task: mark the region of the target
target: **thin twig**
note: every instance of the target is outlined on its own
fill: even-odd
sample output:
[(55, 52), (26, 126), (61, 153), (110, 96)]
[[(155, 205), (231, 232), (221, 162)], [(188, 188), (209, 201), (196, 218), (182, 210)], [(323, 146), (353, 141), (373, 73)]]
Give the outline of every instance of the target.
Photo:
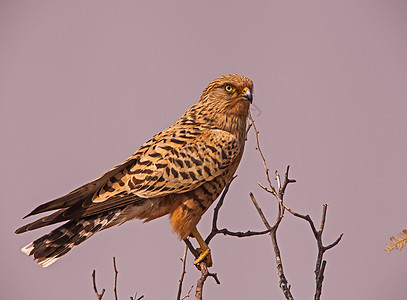
[(327, 250), (328, 250), (337, 245), (341, 240), (343, 236), (343, 233), (341, 233), (339, 237), (334, 242), (327, 246), (324, 246), (324, 249)]
[(226, 186), (215, 208), (214, 209), (214, 213), (212, 223), (212, 228), (210, 233), (206, 239), (204, 240), (207, 244), (218, 234), (220, 234), (237, 237), (241, 238), (242, 237), (247, 237), (259, 235), (263, 235), (269, 233), (272, 229), (268, 229), (263, 231), (254, 231), (248, 230), (245, 232), (235, 232), (231, 231), (226, 228), (220, 229), (218, 229), (217, 224), (220, 208), (222, 207), (226, 195), (232, 182), (237, 176), (234, 176), (231, 180)]
[(274, 192), (263, 185), (259, 182), (258, 183), (258, 184), (261, 188), (267, 192), (272, 194), (274, 197)]
[(179, 300), (183, 300), (190, 297), (190, 293), (192, 290), (194, 286), (195, 285), (192, 285), (185, 296)]
[(277, 231), (284, 215), (285, 207), (283, 201), (285, 191), (289, 183), (295, 182), (295, 180), (289, 179), (288, 175), (289, 171), (289, 165), (287, 168), (283, 183), (281, 183), (281, 179), (279, 174), (276, 170), (275, 177), (278, 188), (278, 193), (272, 184), (269, 173), (269, 169), (266, 161), (261, 149), (259, 139), (259, 132), (251, 115), (249, 113), (249, 117), (255, 133), (257, 149), (259, 153), (265, 169), (266, 179), (269, 186), (268, 188), (259, 183), (259, 186), (274, 196), (278, 201), (278, 214), (275, 222), (273, 226), (270, 225), (261, 210), (253, 194), (250, 194), (251, 199), (267, 229), (270, 230), (270, 236), (272, 240), (278, 274), (280, 281), (279, 285), (282, 290), (285, 297), (289, 300), (294, 299), (291, 293), (290, 286), (285, 276), (280, 251), (277, 240)]
[(320, 298), (322, 291), (322, 286), (324, 278), (324, 273), (326, 265), (326, 260), (323, 260), (321, 268), (319, 273), (316, 279), (316, 289), (314, 298), (315, 300), (320, 299)]
[(118, 300), (117, 289), (117, 283), (118, 271), (116, 265), (116, 261), (115, 257), (113, 257), (113, 261), (114, 271), (115, 272), (114, 277), (114, 292), (115, 300)]
[(135, 297), (130, 296), (130, 300), (140, 300), (144, 298), (144, 295), (143, 295), (138, 298), (137, 297), (137, 291), (134, 296)]
[(267, 229), (272, 229), (272, 227), (268, 222), (259, 205), (253, 194), (253, 193), (250, 192), (249, 195), (252, 201), (260, 216)]
[(202, 300), (203, 287), (207, 277), (213, 277), (216, 283), (219, 284), (220, 284), (220, 282), (218, 278), (216, 273), (211, 273), (209, 272), (205, 261), (201, 261), (199, 265), (201, 271), (201, 275), (197, 282), (197, 284), (195, 296), (195, 300)]
[(206, 264), (204, 261), (200, 263), (201, 275), (202, 276), (198, 279), (197, 284), (195, 295), (195, 299), (198, 300), (202, 300), (202, 296), (204, 283), (206, 280), (208, 276), (209, 272), (207, 268)]
[(185, 272), (186, 264), (186, 259), (187, 255), (188, 247), (189, 246), (185, 245), (185, 248), (183, 256), (181, 259), (182, 263), (182, 269), (181, 276), (179, 280), (179, 284), (177, 296), (177, 300), (181, 300), (182, 287), (184, 278), (186, 271)]
[(332, 243), (326, 246), (323, 245), (322, 237), (325, 226), (328, 205), (324, 203), (323, 207), (320, 227), (318, 231), (312, 219), (309, 215), (303, 215), (296, 212), (291, 209), (284, 204), (286, 210), (290, 212), (291, 214), (308, 222), (313, 233), (317, 243), (318, 251), (316, 262), (315, 271), (314, 269), (316, 285), (314, 300), (319, 300), (322, 292), (322, 284), (324, 277), (324, 272), (327, 262), (323, 258), (324, 253), (338, 244), (344, 235), (342, 234)]
[(221, 229), (218, 229), (217, 231), (218, 235), (219, 233), (225, 235), (237, 237), (241, 238), (242, 237), (249, 237), (253, 236), (262, 235), (269, 233), (272, 229), (272, 228), (262, 231), (253, 231), (249, 230), (245, 232), (232, 232), (225, 228)]
[(285, 191), (289, 183), (296, 183), (296, 180), (294, 179), (290, 179), (289, 177), (289, 173), (290, 165), (288, 165), (286, 169), (284, 182), (282, 187), (280, 188), (279, 189), (279, 195), (281, 202), (285, 193)]
[(281, 179), (279, 174), (277, 170), (275, 172), (275, 178), (277, 182), (277, 189), (280, 190), (281, 188)]
[(289, 285), (284, 273), (280, 250), (278, 245), (276, 233), (279, 225), (282, 219), (282, 215), (279, 214), (274, 225), (270, 227), (270, 225), (263, 213), (257, 201), (252, 193), (249, 193), (250, 197), (260, 216), (264, 224), (269, 231), (270, 229), (270, 236), (272, 240), (272, 243), (275, 255), (276, 264), (280, 281), (279, 285), (285, 295), (286, 299), (294, 299), (292, 295), (290, 290), (291, 286)]
[(105, 292), (105, 289), (102, 289), (102, 291), (99, 295), (96, 285), (96, 272), (94, 269), (92, 273), (93, 284), (93, 288), (98, 300), (101, 300)]
[[(253, 231), (249, 230), (245, 232), (234, 232), (229, 230), (225, 228), (219, 230), (217, 226), (217, 221), (219, 216), (219, 212), (224, 202), (227, 193), (232, 182), (236, 177), (235, 175), (225, 187), (223, 192), (217, 204), (214, 209), (214, 213), (212, 221), (212, 227), (211, 231), (205, 240), (207, 246), (210, 242), (216, 235), (221, 234), (238, 237), (247, 237), (251, 236), (267, 234), (271, 231), (270, 229), (262, 231)], [(207, 268), (206, 262), (203, 261), (197, 265), (197, 269), (201, 271), (201, 276), (198, 280), (196, 290), (196, 299), (202, 299), (203, 286), (208, 276), (209, 277), (213, 277), (217, 284), (221, 284), (219, 280), (216, 273), (210, 273)], [(198, 251), (194, 248), (189, 239), (183, 239), (187, 247), (196, 258), (200, 257)], [(180, 295), (180, 293), (177, 294)]]
[(273, 194), (276, 196), (278, 195), (276, 191), (271, 182), (269, 174), (269, 169), (266, 162), (265, 158), (260, 147), (259, 136), (259, 132), (256, 127), (253, 119), (250, 113), (249, 112), (248, 118), (249, 116), (250, 121), (255, 132), (256, 142), (257, 147), (256, 148), (258, 151), (261, 157), (261, 159), (263, 163), (264, 169), (265, 167), (266, 178), (268, 182)]
[(327, 208), (328, 205), (326, 204), (323, 205), (323, 210), (322, 214), (320, 227), (319, 231), (322, 232), (323, 232), (326, 220)]
[(194, 256), (196, 258), (200, 257), (198, 252), (194, 247), (188, 238), (185, 239), (184, 240), (184, 241), (186, 245), (191, 252)]
[[(114, 275), (114, 294), (115, 300), (118, 300), (117, 288), (118, 276), (118, 272), (116, 264), (116, 259), (117, 258), (113, 257), (113, 261)], [(92, 274), (93, 282), (93, 288), (98, 300), (101, 300), (105, 292), (105, 290), (104, 288), (100, 294), (99, 295), (96, 285), (96, 272), (94, 269)], [(137, 297), (137, 291), (134, 296), (130, 296), (130, 300), (139, 300), (145, 297), (143, 295), (138, 298)]]
[(217, 223), (219, 212), (220, 209), (224, 202), (225, 197), (229, 190), (230, 185), (237, 176), (233, 176), (232, 178), (225, 187), (219, 200), (217, 204), (214, 209), (214, 213), (212, 223), (212, 229), (210, 233), (206, 239), (205, 238), (205, 243), (208, 244), (217, 233)]
[(252, 123), (250, 122), (249, 121), (247, 127), (246, 132), (246, 136), (245, 141), (247, 141), (247, 137), (248, 133), (250, 130), (252, 126)]

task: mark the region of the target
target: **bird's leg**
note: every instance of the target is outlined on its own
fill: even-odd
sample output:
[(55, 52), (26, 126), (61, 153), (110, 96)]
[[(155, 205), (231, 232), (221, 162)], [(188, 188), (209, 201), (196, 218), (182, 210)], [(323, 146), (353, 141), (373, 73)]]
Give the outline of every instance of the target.
[(191, 233), (193, 236), (197, 241), (200, 247), (200, 248), (197, 249), (200, 254), (198, 258), (194, 261), (193, 265), (197, 265), (204, 260), (206, 260), (206, 263), (207, 267), (211, 267), (213, 263), (212, 260), (209, 246), (207, 245), (199, 233), (196, 227), (194, 227)]

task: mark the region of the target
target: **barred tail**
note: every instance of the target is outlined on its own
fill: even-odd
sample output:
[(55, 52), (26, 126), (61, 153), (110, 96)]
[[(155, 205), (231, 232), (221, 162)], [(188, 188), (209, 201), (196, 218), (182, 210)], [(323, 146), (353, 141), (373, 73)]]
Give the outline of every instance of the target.
[(120, 209), (107, 214), (100, 215), (90, 218), (85, 218), (76, 220), (72, 220), (57, 228), (22, 248), (21, 251), (29, 256), (33, 256), (34, 260), (37, 260), (37, 263), (43, 267), (47, 267), (67, 253), (73, 248), (77, 246), (89, 238), (95, 233), (113, 225), (117, 224), (116, 216), (120, 215)]

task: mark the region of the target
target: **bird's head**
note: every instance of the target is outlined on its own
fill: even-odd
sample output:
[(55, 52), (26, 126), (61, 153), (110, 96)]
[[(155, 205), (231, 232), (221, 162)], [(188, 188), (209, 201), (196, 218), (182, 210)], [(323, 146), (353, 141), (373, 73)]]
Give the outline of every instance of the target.
[(217, 78), (210, 83), (203, 92), (200, 101), (211, 107), (212, 110), (218, 113), (225, 114), (233, 116), (246, 118), (248, 114), (250, 104), (252, 103), (253, 82), (249, 79), (243, 76), (236, 74), (231, 74), (229, 75), (224, 75)]

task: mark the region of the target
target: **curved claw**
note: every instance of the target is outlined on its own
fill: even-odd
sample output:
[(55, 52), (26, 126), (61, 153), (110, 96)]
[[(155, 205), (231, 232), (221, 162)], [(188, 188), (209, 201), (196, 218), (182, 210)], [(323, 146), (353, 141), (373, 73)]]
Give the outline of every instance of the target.
[(193, 236), (197, 241), (200, 247), (196, 249), (200, 254), (198, 258), (194, 261), (194, 265), (200, 270), (199, 263), (205, 260), (207, 267), (212, 267), (213, 263), (211, 255), (211, 251), (209, 247), (205, 242), (195, 227), (192, 231), (191, 233)]
[(193, 264), (197, 266), (199, 263), (205, 260), (206, 262), (207, 267), (211, 267), (213, 265), (213, 261), (212, 260), (210, 248), (209, 247), (203, 250), (198, 248), (197, 250), (201, 252), (200, 256), (195, 260)]

